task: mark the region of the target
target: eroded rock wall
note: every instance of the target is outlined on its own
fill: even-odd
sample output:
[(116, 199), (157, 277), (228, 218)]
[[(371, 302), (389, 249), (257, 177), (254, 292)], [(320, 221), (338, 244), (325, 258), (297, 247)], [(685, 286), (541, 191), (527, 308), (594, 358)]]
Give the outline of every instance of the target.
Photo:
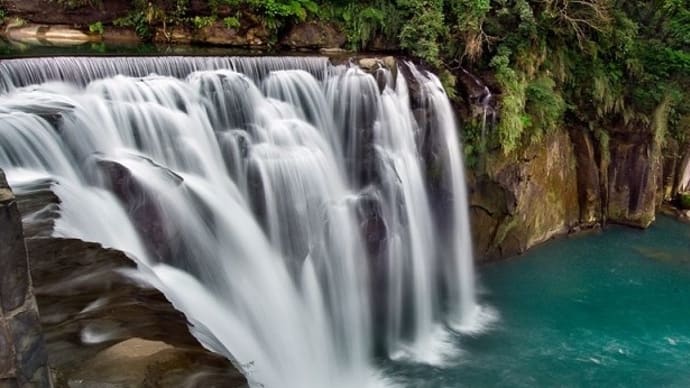
[(50, 387), (51, 383), (47, 361), (47, 356), (36, 302), (34, 297), (20, 215), (14, 195), (8, 185), (4, 173), (0, 169), (0, 387)]
[(549, 136), (537, 144), (527, 145), (512, 155), (506, 156), (497, 151), (486, 156), (486, 167), (479, 173), (475, 172), (469, 183), (471, 190), (471, 211), (475, 248), (479, 260), (495, 259), (520, 253), (539, 243), (557, 235), (613, 223), (642, 228), (649, 228), (664, 203), (676, 201), (683, 170), (690, 155), (690, 147), (670, 141), (660, 145), (650, 129), (625, 127), (607, 129), (605, 138), (599, 138), (586, 128), (574, 126)]
[(526, 147), (515, 154), (505, 155), (498, 153), (487, 156), (485, 173), (475, 174), (470, 178), (470, 202), (475, 250), (479, 259), (494, 259), (519, 253), (556, 235), (567, 233), (580, 224), (580, 213), (578, 185), (577, 160), (573, 144), (568, 133), (563, 130), (547, 136), (541, 143)]
[(607, 219), (611, 222), (644, 228), (648, 227), (655, 219), (656, 207), (661, 204), (656, 198), (662, 175), (659, 147), (655, 142), (653, 134), (648, 132), (636, 132), (623, 129), (621, 130), (613, 130), (609, 143), (610, 164), (608, 168), (608, 190)]
[[(187, 318), (172, 305), (158, 290), (129, 276), (137, 271), (135, 263), (121, 251), (105, 248), (99, 244), (82, 240), (52, 237), (56, 219), (60, 217), (59, 208), (60, 200), (51, 190), (53, 182), (48, 181), (24, 190), (16, 196), (15, 215), (20, 226), (20, 212), (24, 223), (26, 250), (28, 254), (36, 301), (41, 312), (40, 321), (45, 336), (46, 348), (56, 388), (67, 387), (237, 387), (246, 385), (246, 380), (229, 360), (203, 348), (190, 333)], [(35, 325), (40, 324), (36, 314)], [(0, 379), (0, 387), (5, 387)]]

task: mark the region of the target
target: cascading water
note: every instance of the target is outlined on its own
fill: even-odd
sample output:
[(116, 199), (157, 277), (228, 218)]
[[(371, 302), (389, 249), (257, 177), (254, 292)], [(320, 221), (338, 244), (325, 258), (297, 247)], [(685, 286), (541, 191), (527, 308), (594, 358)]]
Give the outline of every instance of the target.
[[(481, 128), (480, 139), (482, 148), (486, 148), (487, 134), (488, 127), (495, 125), (496, 113), (493, 106), (494, 96), (487, 85), (483, 84), (481, 80), (476, 76), (469, 72), (465, 69), (461, 67), (461, 71), (468, 77), (469, 77), (479, 90), (482, 92), (476, 96), (478, 106), (481, 107)], [(488, 122), (490, 118), (491, 122)]]
[[(236, 361), (253, 385), (271, 387), (356, 387), (388, 385), (373, 365), (380, 355), (438, 364), (449, 354), (448, 327), (458, 331), (474, 330), (482, 323), (476, 299), (463, 167), (452, 109), (438, 79), (407, 62), (394, 72), (381, 68), (379, 80), (355, 66), (332, 66), (326, 58), (203, 58), (161, 57), (157, 58), (71, 58), (10, 60), (0, 63), (0, 164), (15, 187), (40, 179), (49, 181), (62, 202), (54, 234), (101, 242), (129, 253), (140, 265), (141, 275), (160, 289), (190, 319), (193, 331), (205, 346)], [(416, 88), (411, 94), (404, 72)]]
[(682, 160), (680, 168), (681, 168), (681, 172), (680, 177), (678, 184), (678, 190), (681, 192), (685, 192), (690, 191), (690, 153), (688, 153)]

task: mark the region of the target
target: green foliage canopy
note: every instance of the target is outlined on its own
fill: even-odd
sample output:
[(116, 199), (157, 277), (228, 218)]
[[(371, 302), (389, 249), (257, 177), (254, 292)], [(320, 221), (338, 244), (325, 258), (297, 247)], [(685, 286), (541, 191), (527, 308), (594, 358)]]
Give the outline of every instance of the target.
[[(187, 24), (199, 29), (220, 19), (226, 28), (239, 28), (248, 12), (262, 22), (277, 36), (295, 23), (311, 20), (325, 21), (338, 25), (345, 32), (350, 48), (397, 47), (424, 61), (440, 73), (449, 92), (453, 95), (455, 79), (450, 73), (459, 66), (476, 70), (492, 69), (495, 79), (492, 85), (500, 92), (499, 121), (491, 139), (508, 153), (527, 141), (537, 141), (545, 134), (563, 125), (564, 119), (595, 131), (605, 128), (621, 127), (660, 131), (679, 139), (689, 137), (690, 129), (690, 0), (657, 0), (635, 1), (613, 0), (207, 0), (211, 15), (188, 15), (189, 0), (146, 1), (132, 0), (133, 11), (117, 23), (132, 26), (144, 38), (151, 37), (151, 26), (157, 24)], [(219, 9), (236, 10), (225, 18), (217, 18)], [(68, 3), (90, 0), (52, 0)]]

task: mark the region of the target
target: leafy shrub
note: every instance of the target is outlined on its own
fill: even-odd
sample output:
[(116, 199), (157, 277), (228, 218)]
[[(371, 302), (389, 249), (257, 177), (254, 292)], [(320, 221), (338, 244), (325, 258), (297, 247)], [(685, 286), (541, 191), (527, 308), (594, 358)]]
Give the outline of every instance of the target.
[(98, 21), (89, 25), (89, 31), (96, 34), (103, 35), (104, 33), (104, 27), (102, 23), (103, 22)]
[(400, 43), (401, 47), (406, 49), (435, 66), (441, 66), (441, 53), (440, 42), (447, 34), (443, 10), (443, 0), (431, 0), (427, 1), (413, 0), (400, 0), (400, 4), (408, 8), (412, 16), (404, 26), (400, 34)]
[(210, 26), (214, 24), (216, 20), (216, 16), (209, 16), (205, 17), (201, 16), (195, 16), (192, 20), (193, 26), (197, 29), (202, 29)]
[(130, 27), (134, 28), (136, 34), (142, 39), (146, 41), (150, 39), (152, 35), (152, 27), (147, 17), (145, 12), (138, 10), (134, 10), (127, 15), (121, 18), (115, 19), (113, 22), (114, 25), (120, 27)]
[(530, 120), (528, 128), (533, 140), (539, 140), (543, 134), (554, 131), (561, 123), (561, 119), (565, 109), (565, 103), (561, 95), (555, 89), (555, 82), (550, 77), (543, 75), (536, 79), (529, 82), (525, 91), (526, 96), (525, 111), (529, 116)]
[(231, 29), (236, 29), (240, 28), (241, 24), (238, 18), (236, 17), (227, 17), (223, 19), (223, 24), (226, 28)]
[(526, 83), (522, 76), (510, 67), (510, 57), (511, 51), (503, 45), (498, 51), (497, 55), (491, 60), (490, 65), (496, 70), (496, 78), (501, 88), (502, 92), (497, 129), (498, 140), (506, 154), (511, 152), (519, 145), (523, 133), (526, 126), (530, 124), (530, 118), (525, 114), (526, 92)]

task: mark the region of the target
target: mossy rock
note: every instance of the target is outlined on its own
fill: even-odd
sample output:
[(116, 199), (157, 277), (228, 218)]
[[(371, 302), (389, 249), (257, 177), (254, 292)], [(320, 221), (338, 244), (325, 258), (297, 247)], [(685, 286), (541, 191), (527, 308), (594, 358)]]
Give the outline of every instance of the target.
[(677, 198), (678, 208), (686, 210), (690, 209), (690, 192), (686, 192), (682, 193), (679, 193)]

